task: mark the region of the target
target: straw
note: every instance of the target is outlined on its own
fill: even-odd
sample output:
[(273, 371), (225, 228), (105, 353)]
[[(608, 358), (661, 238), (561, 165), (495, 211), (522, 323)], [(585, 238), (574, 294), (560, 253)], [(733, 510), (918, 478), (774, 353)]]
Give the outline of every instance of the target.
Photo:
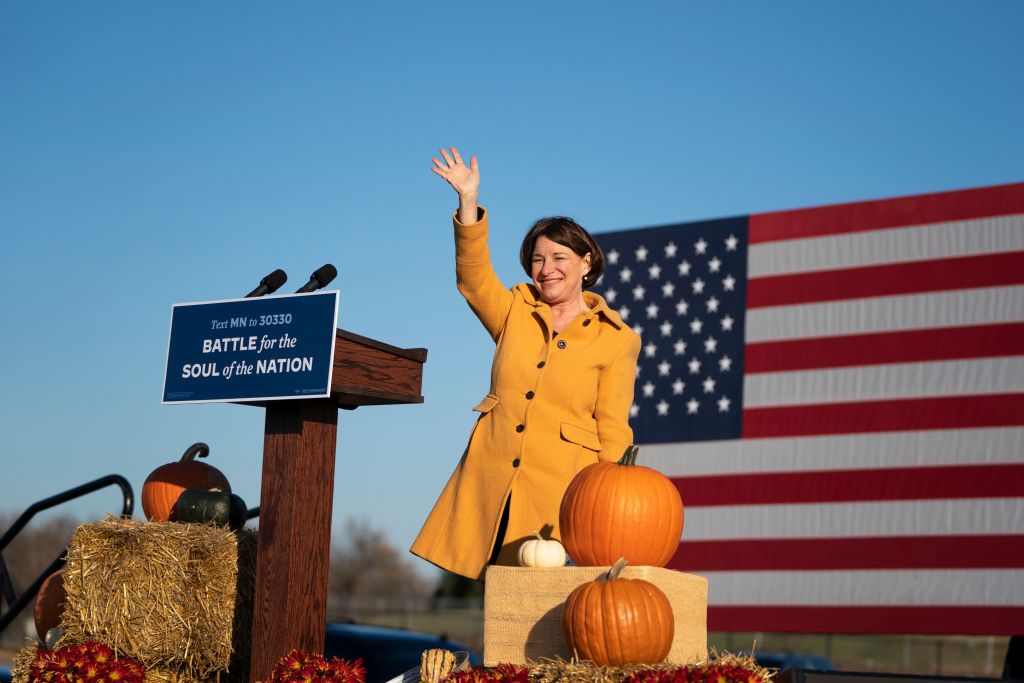
[(147, 679), (165, 683), (193, 683), (230, 668), (237, 677), (248, 662), (255, 569), (255, 533), (247, 530), (237, 534), (224, 527), (172, 522), (128, 522), (110, 517), (102, 522), (79, 526), (68, 549), (68, 563), (64, 578), (67, 601), (61, 624), (64, 632), (59, 645), (95, 639), (140, 662), (148, 669)]
[(686, 680), (701, 680), (699, 672), (723, 665), (740, 667), (744, 673), (744, 680), (753, 683), (770, 683), (775, 672), (758, 665), (752, 656), (714, 653), (708, 661), (681, 667), (677, 664), (666, 663), (655, 665), (631, 665), (620, 667), (602, 667), (586, 661), (555, 659), (546, 659), (528, 662), (530, 683), (620, 683), (630, 674), (636, 672), (671, 672), (683, 668), (695, 675), (688, 676)]

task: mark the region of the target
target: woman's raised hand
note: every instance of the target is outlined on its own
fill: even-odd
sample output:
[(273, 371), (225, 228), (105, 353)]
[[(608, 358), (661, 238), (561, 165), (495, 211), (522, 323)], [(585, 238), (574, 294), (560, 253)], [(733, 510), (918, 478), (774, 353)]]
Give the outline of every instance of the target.
[(465, 165), (457, 149), (453, 146), (449, 152), (443, 148), (439, 150), (444, 160), (443, 162), (436, 158), (432, 159), (434, 165), (431, 170), (447, 181), (456, 191), (461, 198), (477, 198), (480, 179), (477, 159), (474, 155), (470, 160), (470, 166)]

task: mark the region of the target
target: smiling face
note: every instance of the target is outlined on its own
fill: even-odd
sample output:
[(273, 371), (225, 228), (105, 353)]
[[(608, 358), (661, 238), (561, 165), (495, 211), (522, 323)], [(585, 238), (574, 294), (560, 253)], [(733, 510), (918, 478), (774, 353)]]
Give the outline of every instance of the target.
[(589, 252), (583, 256), (576, 254), (573, 250), (542, 235), (535, 241), (531, 262), (531, 276), (534, 285), (540, 293), (542, 300), (550, 305), (569, 302), (581, 296), (583, 287), (583, 277), (590, 269), (592, 256)]

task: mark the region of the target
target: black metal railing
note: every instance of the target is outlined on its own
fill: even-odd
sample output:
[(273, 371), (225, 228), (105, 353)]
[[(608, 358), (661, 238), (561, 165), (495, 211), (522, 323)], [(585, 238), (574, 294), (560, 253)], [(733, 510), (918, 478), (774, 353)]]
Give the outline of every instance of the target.
[(128, 481), (121, 475), (111, 474), (34, 503), (19, 516), (11, 526), (0, 538), (0, 608), (5, 602), (10, 606), (0, 614), (0, 633), (4, 630), (36, 596), (46, 579), (65, 565), (65, 555), (63, 551), (36, 579), (24, 592), (18, 595), (15, 590), (2, 555), (3, 551), (36, 514), (111, 485), (116, 485), (121, 489), (123, 498), (122, 516), (126, 517), (132, 514), (134, 507), (134, 492)]

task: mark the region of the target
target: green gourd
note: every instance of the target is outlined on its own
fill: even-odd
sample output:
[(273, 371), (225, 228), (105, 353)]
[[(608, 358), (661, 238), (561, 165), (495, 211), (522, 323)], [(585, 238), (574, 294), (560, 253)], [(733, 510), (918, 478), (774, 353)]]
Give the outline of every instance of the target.
[(206, 523), (229, 526), (234, 530), (240, 529), (245, 525), (248, 509), (242, 498), (235, 494), (215, 489), (189, 488), (182, 492), (175, 506), (175, 517), (177, 521), (188, 523)]

